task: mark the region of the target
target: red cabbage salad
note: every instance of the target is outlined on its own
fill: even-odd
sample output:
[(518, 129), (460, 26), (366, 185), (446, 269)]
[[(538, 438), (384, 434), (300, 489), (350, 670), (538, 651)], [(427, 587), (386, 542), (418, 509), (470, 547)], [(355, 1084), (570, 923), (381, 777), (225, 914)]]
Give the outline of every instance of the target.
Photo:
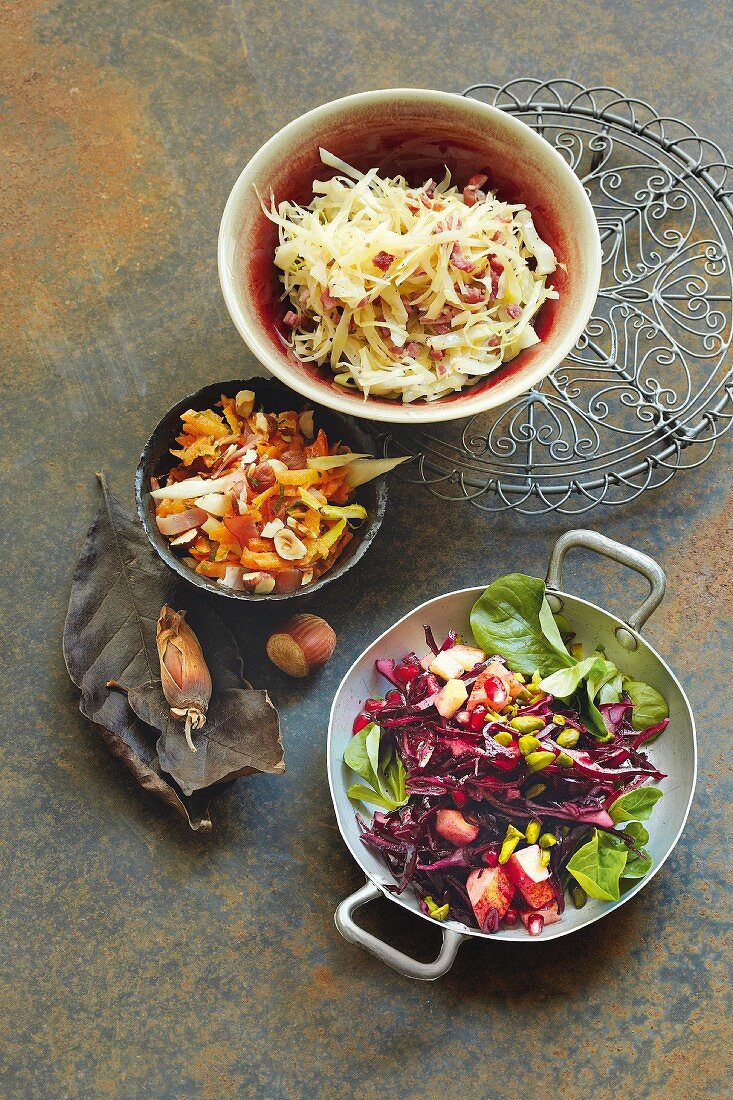
[(652, 867), (645, 824), (663, 791), (648, 782), (666, 778), (648, 758), (645, 748), (669, 723), (667, 701), (651, 686), (628, 677), (606, 658), (600, 647), (585, 657), (565, 617), (551, 613), (543, 580), (512, 573), (492, 583), (475, 603), (469, 618), (475, 644), (465, 644), (453, 631), (438, 645), (429, 626), (425, 627), (427, 653), (377, 659), (376, 668), (386, 684), (384, 698), (367, 699), (357, 716), (343, 761), (360, 778), (347, 791), (353, 803), (376, 808), (370, 824), (357, 812), (362, 842), (381, 855), (395, 880), (394, 894), (412, 888), (423, 913), (439, 921), (449, 918), (489, 934), (522, 922), (530, 935), (538, 936), (546, 925), (561, 921), (567, 892), (578, 909), (591, 897), (612, 902)]

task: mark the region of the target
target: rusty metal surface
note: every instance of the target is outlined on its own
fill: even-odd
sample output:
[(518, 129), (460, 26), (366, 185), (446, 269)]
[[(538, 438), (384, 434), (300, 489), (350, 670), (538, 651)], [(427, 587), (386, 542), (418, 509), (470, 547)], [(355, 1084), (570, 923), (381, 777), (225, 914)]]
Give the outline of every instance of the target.
[[(721, 2), (531, 4), (310, 2), (291, 8), (251, 2), (23, 0), (0, 4), (0, 208), (2, 400), (0, 404), (3, 566), (0, 585), (3, 720), (1, 1095), (10, 1098), (191, 1098), (430, 1097), (598, 1096), (721, 1098), (730, 1094), (727, 891), (729, 887), (731, 530), (730, 448), (721, 447), (709, 465), (623, 510), (591, 513), (586, 524), (653, 554), (669, 573), (669, 595), (647, 630), (691, 695), (701, 735), (700, 783), (686, 835), (659, 876), (613, 919), (532, 952), (475, 942), (464, 946), (451, 973), (437, 985), (411, 985), (342, 941), (333, 927), (332, 910), (361, 880), (337, 833), (325, 780), (326, 711), (342, 673), (370, 639), (422, 599), (514, 569), (543, 572), (552, 541), (571, 520), (472, 515), (395, 481), (381, 537), (348, 582), (327, 588), (314, 605), (337, 629), (340, 644), (328, 668), (307, 684), (289, 682), (262, 659), (266, 616), (226, 612), (247, 653), (251, 680), (269, 688), (283, 716), (288, 772), (242, 781), (219, 802), (213, 836), (200, 839), (131, 783), (79, 711), (63, 666), (60, 638), (73, 561), (97, 500), (94, 470), (103, 465), (119, 494), (130, 501), (135, 463), (152, 426), (180, 394), (255, 367), (225, 314), (216, 278), (215, 243), (220, 210), (240, 165), (280, 124), (326, 98), (369, 87), (409, 84), (457, 90), (471, 82), (532, 73), (614, 84), (686, 119), (730, 150), (730, 8)], [(568, 587), (613, 609), (628, 609), (643, 589), (618, 571), (580, 555), (568, 562)], [(380, 934), (427, 957), (436, 944), (432, 930), (381, 901), (366, 918)]]

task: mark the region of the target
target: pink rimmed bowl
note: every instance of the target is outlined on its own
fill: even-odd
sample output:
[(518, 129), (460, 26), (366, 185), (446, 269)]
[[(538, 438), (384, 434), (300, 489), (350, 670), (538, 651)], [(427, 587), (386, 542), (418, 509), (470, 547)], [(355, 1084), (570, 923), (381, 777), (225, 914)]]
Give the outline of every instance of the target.
[[(584, 187), (560, 154), (543, 138), (514, 116), (470, 98), (435, 90), (389, 89), (360, 93), (324, 104), (287, 124), (258, 150), (239, 175), (226, 204), (219, 232), (218, 267), (225, 302), (238, 332), (260, 363), (283, 382), (311, 400), (346, 414), (375, 421), (416, 424), (465, 418), (506, 403), (536, 385), (560, 363), (579, 340), (595, 303), (600, 282), (601, 248), (596, 218)], [(515, 359), (460, 392), (435, 401), (410, 403), (359, 394), (336, 384), (330, 369), (300, 362), (283, 342), (288, 332), (281, 320), (289, 306), (281, 301), (282, 287), (273, 261), (278, 228), (263, 215), (258, 196), (307, 204), (313, 198), (312, 181), (334, 175), (320, 161), (319, 146), (362, 170), (375, 166), (387, 175), (402, 174), (414, 185), (442, 176), (445, 165), (450, 169), (455, 183), (462, 187), (476, 171), (489, 173), (489, 186), (504, 200), (525, 202), (540, 234), (551, 246), (561, 266), (551, 278), (561, 297), (544, 305), (534, 325), (542, 342), (521, 352)]]

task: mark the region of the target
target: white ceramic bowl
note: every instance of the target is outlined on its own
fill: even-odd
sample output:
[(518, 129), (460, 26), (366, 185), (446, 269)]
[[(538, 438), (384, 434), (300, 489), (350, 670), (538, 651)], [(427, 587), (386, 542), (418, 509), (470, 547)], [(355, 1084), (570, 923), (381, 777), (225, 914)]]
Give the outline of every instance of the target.
[[(390, 89), (357, 94), (324, 104), (289, 123), (262, 146), (241, 172), (227, 201), (220, 228), (218, 248), (219, 275), (226, 304), (238, 332), (262, 365), (303, 396), (346, 414), (377, 421), (403, 423), (441, 422), (470, 416), (505, 403), (539, 383), (571, 351), (590, 317), (600, 283), (601, 247), (595, 215), (584, 188), (561, 155), (531, 128), (507, 113), (467, 97), (433, 90)], [(416, 184), (448, 167), (460, 187), (478, 170), (488, 171), (489, 185), (504, 199), (526, 203), (540, 232), (563, 265), (552, 277), (561, 298), (543, 305), (537, 324), (541, 342), (461, 392), (434, 402), (409, 403), (362, 395), (336, 385), (329, 369), (302, 363), (284, 345), (282, 289), (273, 260), (278, 229), (263, 215), (255, 188), (265, 200), (272, 191), (277, 202), (289, 200), (307, 204), (313, 198), (312, 181), (332, 174), (320, 163), (319, 146), (361, 169), (375, 166), (388, 174), (403, 173)]]

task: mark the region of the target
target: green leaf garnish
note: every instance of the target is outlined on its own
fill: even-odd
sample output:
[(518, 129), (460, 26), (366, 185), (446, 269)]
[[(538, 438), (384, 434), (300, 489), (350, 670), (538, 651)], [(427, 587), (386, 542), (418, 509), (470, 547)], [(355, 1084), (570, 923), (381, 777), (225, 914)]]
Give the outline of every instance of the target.
[(494, 581), (477, 600), (471, 612), (470, 621), (475, 641), (488, 653), (500, 653), (506, 660), (508, 665), (513, 671), (531, 675), (536, 670), (547, 676), (563, 668), (571, 668), (576, 662), (566, 650), (545, 596), (545, 583), (540, 579), (514, 573)]
[(390, 741), (382, 750), (382, 730), (374, 723), (370, 723), (351, 738), (344, 755), (344, 762), (370, 786), (358, 784), (350, 786), (347, 793), (349, 798), (389, 810), (405, 805), (409, 799), (406, 790), (407, 773), (400, 758), (395, 752)]
[(619, 848), (618, 841), (622, 838), (614, 838), (594, 828), (592, 838), (574, 853), (567, 865), (567, 869), (589, 896), (600, 900), (618, 901), (620, 897), (620, 882), (627, 860), (627, 849), (623, 844)]
[(663, 792), (657, 787), (642, 787), (620, 796), (610, 807), (608, 811), (615, 824), (626, 821), (648, 820), (652, 810), (657, 801), (663, 797)]
[(629, 696), (634, 705), (631, 715), (631, 722), (634, 730), (643, 730), (660, 722), (669, 716), (669, 709), (666, 701), (662, 695), (651, 686), (643, 682), (625, 679), (623, 684), (623, 688)]

